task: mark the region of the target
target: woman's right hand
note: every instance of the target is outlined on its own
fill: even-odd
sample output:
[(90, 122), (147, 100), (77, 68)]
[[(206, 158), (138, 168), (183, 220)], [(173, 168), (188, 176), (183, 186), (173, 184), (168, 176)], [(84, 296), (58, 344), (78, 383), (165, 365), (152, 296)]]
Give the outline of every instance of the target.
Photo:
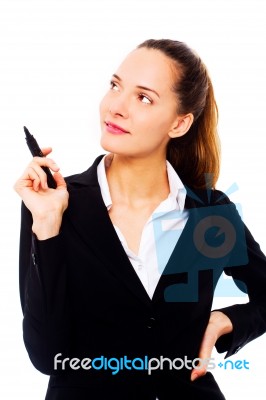
[[(39, 240), (44, 240), (57, 235), (59, 232), (62, 220), (62, 216), (68, 205), (68, 200), (69, 196), (65, 180), (59, 172), (59, 168), (52, 159), (44, 157), (34, 157), (21, 176), (16, 182), (14, 186), (15, 191), (19, 194), (27, 208), (30, 210), (33, 218), (33, 224), (32, 229)], [(55, 189), (48, 188), (47, 183), (47, 178), (46, 174), (41, 167), (45, 166), (49, 168), (54, 172), (53, 176), (58, 187)], [(41, 149), (45, 157), (47, 155), (53, 150), (50, 148)]]

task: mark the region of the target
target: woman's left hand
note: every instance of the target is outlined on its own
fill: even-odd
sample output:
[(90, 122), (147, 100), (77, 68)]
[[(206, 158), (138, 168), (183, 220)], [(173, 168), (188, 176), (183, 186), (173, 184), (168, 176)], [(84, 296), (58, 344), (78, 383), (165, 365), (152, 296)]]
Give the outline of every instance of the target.
[[(202, 360), (206, 360), (211, 358), (212, 351), (218, 338), (223, 335), (232, 332), (233, 326), (231, 320), (223, 313), (219, 311), (212, 311), (210, 317), (209, 322), (206, 329), (202, 340), (200, 349), (199, 354), (199, 358)], [(202, 363), (199, 370), (200, 365), (192, 370), (191, 377), (191, 382), (198, 378), (206, 374), (207, 368), (208, 363)]]

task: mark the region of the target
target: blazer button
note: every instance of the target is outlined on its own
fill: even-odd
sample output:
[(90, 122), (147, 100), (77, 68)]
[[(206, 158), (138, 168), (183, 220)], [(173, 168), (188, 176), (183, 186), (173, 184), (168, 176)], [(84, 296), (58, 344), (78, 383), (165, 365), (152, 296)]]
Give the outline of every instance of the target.
[(153, 328), (155, 324), (155, 320), (156, 321), (154, 317), (151, 317), (148, 319), (147, 328)]

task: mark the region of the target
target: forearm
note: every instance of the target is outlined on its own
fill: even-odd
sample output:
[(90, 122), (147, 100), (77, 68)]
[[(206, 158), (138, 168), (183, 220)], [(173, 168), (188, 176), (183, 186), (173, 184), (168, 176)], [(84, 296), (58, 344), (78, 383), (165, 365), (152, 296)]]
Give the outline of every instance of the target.
[[(21, 260), (28, 260), (27, 273), (25, 279), (21, 281), (21, 289), (24, 296), (22, 301), (24, 318), (23, 319), (23, 335), (25, 344), (31, 360), (34, 366), (40, 371), (49, 375), (53, 373), (53, 361), (54, 357), (58, 352), (67, 351), (68, 343), (68, 300), (66, 278), (66, 267), (64, 259), (64, 246), (60, 235), (47, 240), (39, 241), (33, 234), (31, 247), (29, 257), (22, 257)], [(21, 263), (21, 269), (26, 267)]]
[(68, 326), (66, 274), (66, 269), (63, 258), (63, 247), (60, 236), (41, 242), (34, 238), (32, 252), (32, 262), (30, 271), (26, 285), (27, 297), (24, 315), (23, 328), (24, 341), (30, 357), (35, 367), (45, 373), (51, 374), (53, 371), (53, 358), (59, 352), (66, 351), (68, 344)]

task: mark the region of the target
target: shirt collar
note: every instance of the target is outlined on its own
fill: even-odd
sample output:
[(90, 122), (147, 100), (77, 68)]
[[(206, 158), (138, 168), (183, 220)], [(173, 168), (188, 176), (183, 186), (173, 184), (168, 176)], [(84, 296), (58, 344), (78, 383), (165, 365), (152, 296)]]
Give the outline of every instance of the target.
[(103, 200), (108, 210), (110, 209), (112, 205), (112, 201), (109, 189), (109, 187), (106, 174), (106, 168), (111, 164), (112, 160), (112, 155), (110, 154), (106, 154), (102, 159), (98, 165), (97, 169), (97, 173), (98, 179), (99, 184)]
[[(169, 211), (173, 210), (177, 208), (177, 204), (180, 211), (184, 210), (186, 195), (186, 190), (181, 180), (176, 172), (170, 163), (166, 161), (167, 170), (170, 192), (167, 199), (164, 200), (156, 211)], [(102, 159), (98, 165), (97, 170), (98, 181), (103, 199), (104, 203), (108, 210), (112, 207), (112, 201), (109, 189), (106, 173), (106, 168), (111, 164), (113, 155), (111, 154), (106, 154)]]
[(168, 198), (172, 201), (170, 202), (175, 203), (171, 205), (176, 208), (176, 201), (178, 204), (180, 212), (181, 211), (183, 211), (185, 206), (186, 193), (186, 189), (177, 173), (169, 161), (166, 161), (167, 171), (170, 190), (170, 192)]

